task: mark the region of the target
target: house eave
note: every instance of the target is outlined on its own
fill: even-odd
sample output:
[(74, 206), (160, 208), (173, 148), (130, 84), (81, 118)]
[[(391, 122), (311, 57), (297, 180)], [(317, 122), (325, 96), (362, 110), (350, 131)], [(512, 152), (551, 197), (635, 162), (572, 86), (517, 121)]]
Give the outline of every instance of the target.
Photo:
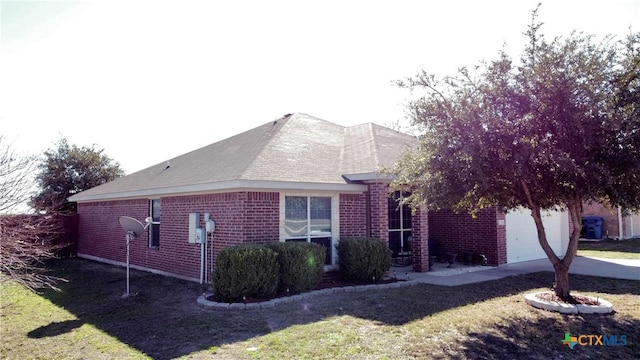
[(317, 183), (302, 182), (267, 181), (255, 180), (233, 180), (229, 181), (189, 185), (129, 191), (90, 195), (84, 195), (81, 193), (71, 196), (68, 200), (74, 202), (82, 203), (85, 202), (104, 201), (159, 197), (192, 195), (197, 194), (227, 192), (248, 190), (251, 191), (260, 190), (258, 191), (272, 190), (276, 191), (285, 190), (316, 191), (325, 191), (349, 193), (361, 193), (367, 191), (367, 186), (362, 184)]
[(390, 181), (394, 180), (393, 176), (389, 174), (382, 174), (378, 172), (368, 172), (366, 173), (344, 174), (343, 178), (350, 182), (356, 182), (375, 181), (379, 180)]

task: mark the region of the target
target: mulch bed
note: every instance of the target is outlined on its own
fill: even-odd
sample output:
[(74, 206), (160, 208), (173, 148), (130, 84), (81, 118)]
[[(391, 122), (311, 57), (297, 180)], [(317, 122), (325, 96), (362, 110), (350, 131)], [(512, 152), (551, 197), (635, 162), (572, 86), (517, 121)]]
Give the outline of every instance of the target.
[(537, 298), (544, 301), (554, 301), (558, 303), (572, 304), (575, 305), (579, 304), (584, 305), (600, 305), (600, 302), (596, 299), (589, 297), (581, 295), (571, 295), (571, 298), (567, 300), (561, 298), (551, 292), (545, 292), (536, 295)]
[[(331, 271), (326, 273), (325, 273), (316, 289), (317, 290), (329, 288), (344, 287), (363, 285), (368, 285), (366, 284), (345, 281), (343, 281), (338, 271)], [(375, 284), (385, 284), (392, 283), (400, 281), (405, 281), (400, 279), (392, 278), (388, 278), (375, 282)]]

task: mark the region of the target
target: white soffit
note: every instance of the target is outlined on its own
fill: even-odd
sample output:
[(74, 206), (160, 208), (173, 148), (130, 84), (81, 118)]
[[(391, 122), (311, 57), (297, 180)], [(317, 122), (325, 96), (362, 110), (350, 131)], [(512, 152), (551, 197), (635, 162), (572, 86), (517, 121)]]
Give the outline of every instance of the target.
[(167, 196), (178, 196), (216, 192), (248, 191), (281, 190), (320, 191), (326, 191), (350, 193), (361, 193), (367, 191), (367, 186), (362, 184), (343, 184), (321, 183), (296, 182), (259, 181), (253, 180), (235, 180), (215, 183), (196, 184), (183, 186), (150, 189), (84, 196), (80, 193), (69, 198), (69, 201), (85, 202), (115, 200), (137, 198), (145, 198)]

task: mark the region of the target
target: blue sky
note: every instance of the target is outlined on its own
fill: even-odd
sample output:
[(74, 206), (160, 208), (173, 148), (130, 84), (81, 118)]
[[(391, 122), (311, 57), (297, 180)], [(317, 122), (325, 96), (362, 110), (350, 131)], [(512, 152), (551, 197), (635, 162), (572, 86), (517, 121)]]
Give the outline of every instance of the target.
[[(51, 147), (62, 136), (75, 145), (103, 148), (128, 174), (294, 112), (302, 112), (347, 126), (371, 121), (384, 125), (404, 119), (404, 106), (408, 94), (392, 85), (392, 81), (414, 74), (419, 68), (441, 75), (453, 74), (459, 66), (472, 66), (482, 59), (492, 60), (504, 44), (516, 58), (527, 40), (523, 34), (539, 1), (280, 1), (129, 1), (64, 2), (0, 1), (0, 131), (20, 152), (37, 154)], [(558, 0), (541, 3), (540, 16), (546, 36), (567, 36), (573, 29), (601, 37), (609, 33), (621, 39), (632, 29), (640, 30), (640, 0), (587, 1)]]

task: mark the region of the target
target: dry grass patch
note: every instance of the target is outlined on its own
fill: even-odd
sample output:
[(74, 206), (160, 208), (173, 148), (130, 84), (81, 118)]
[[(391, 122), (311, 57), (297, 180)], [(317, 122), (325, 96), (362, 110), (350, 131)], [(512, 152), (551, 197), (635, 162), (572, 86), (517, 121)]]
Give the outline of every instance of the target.
[(594, 257), (616, 259), (633, 259), (640, 260), (640, 239), (629, 239), (625, 240), (614, 240), (592, 241), (581, 241), (578, 245), (578, 255), (588, 257)]
[[(124, 270), (79, 259), (56, 262), (55, 273), (70, 280), (61, 293), (48, 292), (41, 296), (3, 284), (0, 358), (100, 358), (207, 359), (212, 357), (224, 359), (331, 359), (498, 358), (607, 358), (616, 359), (631, 358), (640, 352), (640, 287), (637, 281), (623, 280), (573, 275), (571, 279), (573, 289), (582, 294), (603, 297), (614, 303), (616, 311), (613, 315), (562, 315), (534, 309), (524, 303), (524, 294), (548, 289), (554, 278), (552, 273), (538, 273), (457, 287), (419, 285), (382, 291), (376, 290), (313, 297), (267, 309), (243, 311), (215, 311), (197, 308), (195, 300), (204, 290), (201, 285), (146, 273), (132, 272), (131, 289), (140, 294), (133, 299), (121, 299), (125, 283)], [(560, 342), (567, 331), (573, 334), (626, 334), (630, 341), (626, 347), (577, 347), (571, 350)]]

